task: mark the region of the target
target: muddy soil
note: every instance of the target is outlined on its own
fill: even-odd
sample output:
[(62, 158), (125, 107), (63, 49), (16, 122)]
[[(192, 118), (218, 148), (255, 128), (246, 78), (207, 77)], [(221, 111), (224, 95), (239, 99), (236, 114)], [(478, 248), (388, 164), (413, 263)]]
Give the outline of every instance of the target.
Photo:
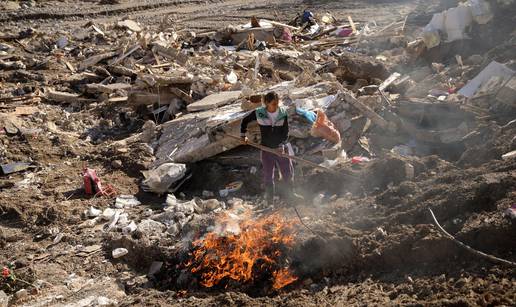
[[(433, 210), (442, 226), (458, 239), (474, 248), (514, 262), (516, 258), (516, 223), (502, 216), (502, 212), (516, 202), (516, 160), (501, 161), (498, 154), (513, 150), (514, 127), (496, 134), (489, 144), (465, 153), (457, 161), (437, 156), (414, 158), (415, 178), (409, 181), (400, 170), (405, 160), (397, 156), (388, 156), (364, 172), (363, 182), (338, 182), (334, 177), (308, 172), (299, 180), (310, 203), (297, 206), (303, 220), (318, 236), (300, 225), (298, 236), (300, 244), (293, 258), (298, 281), (280, 291), (257, 295), (234, 288), (227, 290), (185, 289), (146, 274), (154, 260), (174, 265), (179, 247), (174, 242), (145, 236), (121, 237), (103, 233), (99, 226), (86, 227), (84, 213), (91, 206), (103, 209), (113, 204), (113, 199), (106, 197), (87, 198), (82, 188), (81, 170), (86, 165), (96, 169), (103, 182), (114, 186), (119, 194), (136, 195), (143, 205), (130, 210), (131, 215), (145, 217), (150, 210), (161, 210), (165, 197), (142, 192), (139, 187), (140, 173), (150, 162), (145, 148), (132, 147), (128, 150), (110, 151), (103, 144), (88, 141), (80, 134), (86, 128), (105, 132), (105, 139), (111, 141), (140, 130), (142, 122), (129, 128), (118, 128), (117, 135), (109, 135), (110, 127), (102, 126), (102, 113), (96, 108), (66, 113), (59, 105), (41, 104), (37, 113), (26, 118), (26, 126), (42, 130), (30, 136), (0, 134), (2, 162), (30, 161), (36, 166), (33, 170), (0, 177), (0, 263), (15, 263), (17, 277), (23, 281), (14, 289), (1, 289), (11, 294), (22, 288), (32, 289), (28, 296), (14, 301), (15, 306), (52, 306), (94, 302), (100, 295), (123, 307), (144, 305), (201, 306), (236, 305), (240, 306), (395, 305), (426, 306), (516, 306), (516, 269), (487, 261), (460, 248), (437, 231), (427, 209)], [(37, 1), (37, 6), (22, 10), (0, 12), (0, 30), (5, 33), (29, 27), (55, 30), (79, 27), (88, 21), (106, 22), (128, 16), (150, 27), (205, 30), (248, 21), (251, 16), (287, 21), (306, 7), (316, 11), (328, 11), (342, 18), (350, 14), (356, 22), (375, 21), (384, 25), (401, 19), (412, 11), (423, 10), (417, 1), (244, 1), (127, 1), (114, 4), (101, 4), (91, 1)], [(217, 190), (217, 173), (228, 172), (223, 162), (215, 170), (209, 161), (199, 165), (207, 180), (196, 179), (184, 186), (185, 197), (199, 196), (203, 188)], [(253, 203), (259, 203), (259, 174), (242, 178), (253, 182), (237, 195)], [(120, 259), (112, 259), (111, 250), (118, 247), (126, 247), (130, 254)], [(282, 208), (281, 213), (293, 219), (297, 218), (292, 208)], [(325, 193), (322, 201), (312, 202), (313, 195)], [(429, 1), (436, 7), (450, 1)], [(424, 24), (428, 21), (416, 19), (410, 25)], [(58, 232), (64, 235), (59, 242), (53, 243)], [(212, 172), (203, 172), (202, 167), (210, 168)], [(243, 179), (229, 176), (223, 179)]]

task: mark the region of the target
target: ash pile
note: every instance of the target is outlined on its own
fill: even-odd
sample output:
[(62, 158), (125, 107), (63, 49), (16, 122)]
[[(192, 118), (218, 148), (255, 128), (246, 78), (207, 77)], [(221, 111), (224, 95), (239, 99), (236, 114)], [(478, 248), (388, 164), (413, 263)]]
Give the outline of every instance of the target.
[[(469, 1), (430, 14), (416, 11), (395, 22), (383, 25), (325, 13), (304, 11), (295, 19), (286, 23), (252, 17), (249, 23), (203, 32), (169, 29), (156, 31), (129, 19), (104, 24), (88, 22), (73, 31), (41, 32), (34, 28), (0, 32), (0, 108), (2, 177), (2, 186), (15, 191), (38, 189), (51, 166), (24, 160), (9, 148), (11, 144), (44, 138), (78, 163), (91, 163), (102, 167), (102, 172), (86, 165), (83, 175), (86, 192), (80, 196), (95, 195), (78, 220), (77, 230), (101, 237), (100, 243), (111, 261), (121, 261), (140, 271), (150, 268), (145, 276), (122, 278), (127, 294), (150, 288), (173, 291), (179, 298), (191, 293), (231, 289), (258, 297), (304, 287), (316, 292), (332, 287), (349, 276), (359, 276), (370, 263), (396, 264), (384, 243), (401, 231), (390, 223), (404, 222), (420, 236), (433, 232), (425, 212), (430, 206), (448, 221), (446, 225), (459, 232), (458, 226), (468, 218), (467, 203), (458, 201), (453, 209), (445, 209), (450, 200), (428, 204), (435, 197), (420, 186), (454, 179), (445, 172), (483, 167), (500, 174), (498, 179), (485, 179), (488, 189), (493, 180), (503, 186), (503, 197), (514, 192), (513, 179), (516, 151), (516, 67), (514, 49), (516, 38), (513, 24), (506, 22), (516, 13), (514, 1)], [(243, 117), (262, 105), (265, 94), (275, 91), (289, 114), (289, 138), (296, 161), (296, 188), (308, 203), (299, 205), (303, 215), (289, 207), (258, 209), (263, 200), (259, 151), (236, 140)], [(138, 180), (138, 193), (120, 194), (122, 182), (99, 185), (101, 174), (118, 171)], [(497, 215), (506, 235), (514, 228), (514, 209), (508, 205)], [(261, 142), (257, 124), (249, 126), (248, 137), (254, 143)], [(449, 246), (434, 231), (434, 243), (424, 247)], [(363, 200), (365, 206), (354, 210), (350, 204)], [(339, 218), (332, 213), (346, 211), (350, 214)], [(514, 258), (506, 248), (501, 248), (502, 255)], [(406, 260), (415, 263), (416, 251)], [(426, 224), (424, 231), (413, 225)], [(53, 244), (61, 244), (58, 234)], [(96, 251), (76, 250), (86, 254)]]

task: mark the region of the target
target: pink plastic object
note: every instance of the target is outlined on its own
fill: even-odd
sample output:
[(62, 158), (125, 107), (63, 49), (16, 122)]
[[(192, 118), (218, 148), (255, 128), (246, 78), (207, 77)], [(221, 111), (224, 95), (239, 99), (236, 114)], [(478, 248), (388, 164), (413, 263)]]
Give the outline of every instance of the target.
[(356, 157), (352, 157), (351, 163), (353, 164), (357, 164), (370, 161), (370, 159), (366, 157), (360, 156), (354, 156)]

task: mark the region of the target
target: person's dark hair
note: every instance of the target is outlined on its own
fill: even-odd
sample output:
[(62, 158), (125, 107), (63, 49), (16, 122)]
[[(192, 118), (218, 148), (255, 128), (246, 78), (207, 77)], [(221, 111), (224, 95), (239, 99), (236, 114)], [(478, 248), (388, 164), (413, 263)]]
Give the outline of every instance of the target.
[(265, 104), (271, 103), (271, 102), (279, 99), (279, 97), (277, 93), (273, 91), (268, 93), (267, 93), (264, 98), (264, 99)]

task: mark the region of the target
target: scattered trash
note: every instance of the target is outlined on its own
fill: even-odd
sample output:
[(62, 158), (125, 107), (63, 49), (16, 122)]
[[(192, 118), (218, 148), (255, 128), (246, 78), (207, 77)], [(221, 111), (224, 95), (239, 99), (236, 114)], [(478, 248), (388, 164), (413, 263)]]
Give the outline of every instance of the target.
[(84, 168), (83, 173), (83, 181), (85, 193), (88, 195), (92, 195), (96, 196), (100, 195), (107, 196), (114, 196), (116, 193), (115, 189), (109, 184), (104, 188), (99, 177), (97, 175), (96, 170), (88, 168)]
[(321, 137), (330, 141), (336, 144), (341, 142), (341, 140), (339, 131), (335, 127), (328, 119), (326, 115), (322, 110), (318, 109), (317, 112), (317, 117), (310, 131), (310, 134), (315, 137)]
[[(38, 24), (39, 9), (28, 9), (34, 1), (7, 4), (21, 11), (5, 13), (7, 28), (0, 33), (0, 138), (3, 175), (38, 167), (21, 175), (1, 177), (0, 190), (8, 190), (7, 219), (36, 222), (46, 230), (33, 238), (51, 245), (25, 257), (31, 264), (51, 263), (59, 266), (69, 251), (104, 270), (112, 259), (95, 262), (106, 246), (130, 246), (131, 254), (149, 250), (149, 262), (166, 254), (167, 262), (153, 262), (146, 277), (131, 271), (118, 273), (129, 297), (151, 283), (158, 288), (174, 289), (181, 302), (185, 290), (208, 285), (201, 275), (205, 268), (189, 272), (179, 265), (185, 261), (169, 257), (212, 254), (212, 250), (199, 251), (210, 234), (218, 235), (222, 257), (230, 255), (231, 239), (252, 232), (245, 222), (269, 215), (269, 208), (259, 208), (263, 198), (257, 180), (259, 150), (277, 150), (260, 147), (259, 127), (253, 126), (247, 132), (248, 146), (243, 146), (238, 129), (241, 119), (264, 103), (266, 94), (274, 90), (288, 115), (288, 158), (295, 162), (296, 181), (318, 192), (296, 206), (318, 233), (331, 233), (337, 250), (346, 254), (361, 237), (352, 235), (356, 227), (378, 239), (369, 251), (381, 255), (389, 250), (391, 241), (410, 239), (421, 227), (393, 228), (388, 225), (412, 218), (421, 195), (443, 215), (458, 210), (441, 210), (439, 203), (455, 206), (445, 195), (451, 178), (470, 179), (458, 172), (472, 165), (497, 175), (473, 179), (480, 182), (506, 180), (506, 169), (516, 154), (513, 122), (516, 92), (512, 45), (514, 34), (498, 26), (513, 16), (503, 10), (510, 1), (469, 0), (434, 16), (417, 41), (407, 42), (434, 13), (415, 5), (409, 16), (345, 16), (340, 8), (331, 13), (305, 10), (286, 23), (252, 17), (249, 23), (229, 25), (215, 29), (187, 28), (196, 21), (183, 14), (165, 14), (164, 18), (145, 24), (116, 16), (132, 9), (108, 6), (119, 1), (102, 0), (104, 10), (115, 19), (95, 18), (80, 25), (71, 18), (61, 18), (71, 29), (49, 29)], [(268, 276), (280, 276), (269, 286), (253, 267), (249, 284), (233, 282), (222, 285), (229, 290), (263, 289), (260, 296), (269, 297), (268, 291), (292, 283), (315, 291), (334, 292), (332, 276), (290, 276), (284, 271), (267, 271)], [(120, 195), (113, 201), (93, 198), (77, 202), (72, 170), (82, 160), (107, 169), (83, 168), (84, 193), (91, 196), (115, 196), (115, 189), (101, 181), (97, 173), (108, 174), (127, 193), (134, 190), (134, 172), (143, 171), (142, 191), (160, 194), (143, 196), (152, 208), (143, 207), (134, 195)], [(79, 304), (119, 304), (109, 295), (83, 299), (77, 295), (93, 292), (87, 287), (97, 282), (93, 275), (86, 285), (65, 285)], [(327, 268), (303, 258), (314, 272), (328, 272), (355, 258), (330, 253), (324, 247), (316, 258), (332, 264)], [(471, 219), (443, 217), (467, 231), (485, 217), (475, 213)], [(1, 234), (0, 246), (19, 241), (18, 230), (7, 227)], [(270, 267), (287, 270), (295, 256), (281, 247), (280, 261)], [(358, 212), (381, 211), (385, 216), (372, 222)], [(69, 222), (65, 230), (52, 227), (56, 214)], [(34, 28), (15, 30), (16, 19), (24, 24), (28, 13)], [(313, 238), (308, 242), (295, 242), (302, 252), (313, 244), (326, 244)], [(37, 303), (41, 305), (75, 304), (63, 298)], [(128, 254), (128, 249), (112, 249), (113, 260)], [(516, 204), (503, 213), (512, 220), (516, 216)], [(467, 183), (463, 194), (475, 195), (474, 185)], [(288, 223), (274, 223), (263, 228), (268, 232)], [(435, 188), (420, 185), (438, 184), (439, 200), (433, 197)], [(188, 293), (185, 304), (192, 303), (194, 293)], [(326, 173), (307, 171), (307, 165)], [(396, 11), (405, 4), (396, 3), (391, 11)], [(19, 159), (34, 163), (7, 163)], [(168, 3), (151, 4), (153, 10)], [(237, 180), (220, 189), (219, 184)], [(21, 288), (5, 290), (11, 295)], [(499, 156), (495, 166), (488, 161)], [(392, 237), (383, 229), (392, 229)]]
[(238, 80), (238, 78), (234, 71), (232, 70), (226, 77), (226, 81), (231, 84), (236, 84)]

